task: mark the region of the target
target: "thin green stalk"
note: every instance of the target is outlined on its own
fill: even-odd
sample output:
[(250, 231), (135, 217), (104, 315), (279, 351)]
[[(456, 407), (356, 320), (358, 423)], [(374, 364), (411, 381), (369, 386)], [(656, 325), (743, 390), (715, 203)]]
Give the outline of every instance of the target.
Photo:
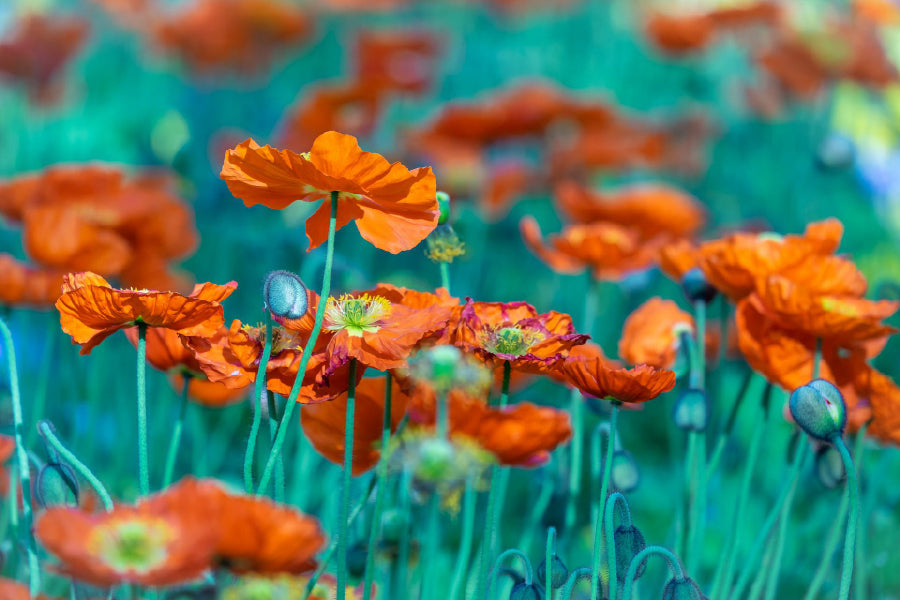
[[(279, 455), (276, 464), (274, 480), (274, 498), (276, 502), (283, 503), (285, 500), (285, 478), (284, 459), (283, 455)], [(266, 395), (270, 438), (270, 442), (274, 442), (275, 437), (277, 433), (278, 416), (274, 393), (267, 390)]]
[[(601, 518), (605, 515), (608, 488), (611, 470), (612, 458), (614, 453), (619, 402), (613, 400), (611, 409), (610, 422), (610, 432), (608, 437), (607, 450), (604, 460), (604, 469), (599, 498), (596, 500), (601, 508), (600, 512)], [(602, 522), (595, 524), (594, 533), (593, 552), (591, 566), (592, 571), (591, 588), (591, 600), (598, 600), (598, 586), (601, 552), (601, 541), (603, 529)]]
[[(23, 416), (16, 361), (14, 344), (11, 332), (5, 320), (0, 317), (0, 333), (3, 339), (3, 345), (6, 351), (10, 390), (13, 413), (15, 449), (19, 471), (19, 480), (21, 485), (23, 500), (23, 506), (22, 515), (26, 531), (29, 572), (29, 588), (31, 596), (36, 596), (40, 587), (40, 574), (35, 542), (32, 530), (32, 516), (30, 470), (27, 452), (24, 442), (23, 429)], [(11, 482), (12, 497), (15, 498), (16, 485)], [(14, 512), (17, 502), (12, 502)]]
[(374, 557), (376, 553), (372, 550), (376, 548), (381, 521), (386, 490), (385, 485), (387, 474), (387, 462), (384, 457), (390, 442), (392, 414), (392, 376), (390, 372), (385, 372), (385, 388), (383, 418), (382, 440), (381, 441), (382, 455), (377, 467), (375, 492), (376, 494), (374, 511), (372, 517), (368, 546), (369, 550), (366, 557), (364, 576), (363, 600), (370, 600), (372, 583), (374, 572)]
[(544, 561), (545, 569), (545, 579), (544, 583), (545, 595), (545, 600), (552, 600), (552, 561), (556, 554), (555, 546), (556, 544), (556, 528), (551, 526), (548, 530)]
[(607, 556), (608, 582), (609, 600), (616, 600), (618, 588), (617, 568), (615, 546), (615, 509), (621, 503), (625, 520), (624, 525), (631, 526), (631, 519), (629, 510), (624, 495), (618, 492), (611, 494), (605, 506), (602, 526), (605, 532)]
[(816, 338), (815, 343), (813, 363), (813, 370), (812, 379), (814, 380), (818, 379), (820, 375), (820, 371), (822, 355), (822, 342), (821, 338)]
[[(701, 547), (701, 541), (704, 537), (706, 506), (706, 429), (700, 432), (693, 432), (689, 435), (697, 437), (696, 452), (696, 484), (692, 500), (691, 511), (691, 517), (689, 521), (688, 540), (689, 548), (687, 569), (692, 573), (701, 563), (699, 555)], [(706, 361), (705, 352), (706, 330), (706, 302), (698, 299), (694, 304), (696, 328), (696, 340), (695, 347), (696, 357), (692, 364), (690, 379), (692, 388), (705, 390)]]
[(653, 555), (658, 555), (664, 558), (673, 574), (674, 578), (679, 579), (684, 579), (684, 573), (679, 563), (677, 558), (672, 552), (665, 548), (660, 546), (648, 546), (636, 555), (635, 555), (630, 564), (624, 580), (623, 600), (631, 600), (632, 590), (638, 569), (643, 561)]
[[(789, 510), (783, 510), (782, 515), (780, 519), (774, 548), (771, 549), (771, 561), (769, 567), (763, 571), (768, 573), (765, 589), (765, 600), (774, 600), (774, 595), (778, 585), (782, 560), (788, 525), (790, 520)], [(789, 507), (788, 502), (785, 507)]]
[(687, 502), (680, 506), (681, 510), (679, 517), (683, 522), (687, 522), (687, 527), (682, 527), (681, 533), (676, 540), (676, 552), (683, 555), (687, 553), (689, 549), (689, 536), (690, 528), (689, 517), (693, 511), (692, 509), (694, 501), (693, 483), (696, 471), (696, 438), (691, 431), (688, 435), (687, 450), (685, 454), (684, 473), (684, 483), (685, 487), (683, 496), (687, 498)]
[(442, 285), (449, 293), (450, 291), (449, 267), (449, 263), (442, 261), (439, 262), (441, 278)]
[(525, 570), (525, 584), (530, 586), (533, 582), (533, 568), (529, 559), (524, 553), (517, 549), (509, 549), (500, 554), (494, 562), (494, 567), (491, 571), (491, 575), (488, 582), (488, 587), (485, 598), (490, 598), (490, 587), (497, 575), (501, 570), (502, 564), (507, 557), (516, 557), (520, 559), (524, 566)]
[[(854, 600), (867, 600), (868, 592), (868, 584), (867, 563), (865, 557), (865, 546), (867, 527), (864, 517), (867, 511), (865, 499), (861, 497), (860, 502), (861, 519), (856, 546), (856, 576), (854, 580)], [(861, 475), (865, 435), (869, 423), (867, 422), (856, 433), (853, 455), (858, 481)], [(862, 484), (859, 482), (860, 495), (862, 495)]]
[(286, 402), (276, 435), (257, 490), (258, 495), (265, 489), (271, 477), (278, 457), (284, 444), (288, 428), (307, 367), (321, 329), (330, 290), (333, 260), (338, 198), (340, 192), (332, 191), (330, 200), (331, 208), (323, 280), (319, 301), (316, 311), (313, 328), (304, 349), (295, 380)]
[(818, 566), (808, 588), (803, 600), (813, 600), (818, 597), (818, 594), (831, 566), (831, 560), (837, 548), (840, 539), (840, 535), (847, 517), (849, 502), (849, 489), (845, 489), (838, 509), (836, 518), (833, 521), (824, 545), (824, 550)]
[(571, 572), (567, 580), (560, 593), (560, 600), (571, 600), (575, 587), (579, 581), (591, 581), (593, 586), (592, 572), (590, 568), (586, 567), (581, 567)]
[(856, 469), (846, 446), (841, 437), (838, 435), (833, 438), (832, 442), (840, 453), (847, 477), (847, 488), (849, 492), (849, 515), (844, 545), (843, 561), (840, 585), (839, 600), (845, 600), (849, 598), (854, 565), (854, 554), (859, 515), (859, 493)]
[(435, 492), (429, 500), (428, 511), (427, 532), (424, 542), (424, 552), (420, 560), (420, 566), (422, 570), (421, 584), (421, 597), (425, 600), (431, 600), (439, 596), (437, 589), (436, 564), (440, 547), (441, 530), (440, 525), (440, 498)]
[(187, 372), (182, 375), (184, 380), (183, 385), (179, 408), (179, 414), (175, 423), (166, 459), (163, 484), (163, 489), (167, 488), (172, 482), (174, 473), (174, 469), (182, 435), (183, 427), (188, 401), (188, 393), (189, 385), (192, 375)]
[(462, 524), (462, 533), (449, 596), (450, 600), (461, 600), (465, 597), (463, 588), (468, 567), (470, 557), (473, 538), (476, 507), (477, 491), (475, 487), (475, 477), (472, 473), (467, 478), (463, 501)]
[(47, 421), (41, 421), (38, 425), (37, 429), (49, 445), (56, 451), (60, 458), (70, 465), (79, 474), (87, 481), (100, 498), (105, 510), (110, 513), (113, 509), (113, 501), (102, 483), (87, 466), (78, 459), (71, 451), (66, 448), (56, 436), (54, 427)]
[(264, 346), (257, 370), (252, 403), (252, 422), (244, 458), (244, 483), (246, 493), (250, 494), (254, 492), (253, 473), (253, 465), (256, 452), (257, 440), (262, 418), (261, 403), (267, 388), (267, 366), (271, 355), (272, 341), (274, 337), (273, 324), (271, 313), (267, 307), (264, 312), (266, 317)]
[(524, 528), (521, 540), (518, 545), (527, 555), (530, 551), (534, 532), (539, 526), (539, 523), (549, 504), (553, 493), (553, 478), (545, 473), (541, 485), (537, 499), (533, 505), (527, 522)]
[(150, 491), (147, 411), (146, 392), (146, 333), (147, 325), (141, 321), (137, 323), (138, 331), (137, 358), (137, 397), (138, 431), (139, 479), (141, 496), (147, 496)]
[[(408, 570), (410, 550), (410, 527), (405, 526), (402, 530), (399, 542), (398, 561), (398, 565), (396, 582), (391, 582), (397, 584), (397, 588), (396, 592), (397, 600), (407, 600), (409, 591), (408, 580)], [(409, 491), (411, 486), (412, 476), (410, 470), (405, 470), (400, 484), (400, 488), (399, 507), (402, 514), (406, 515), (410, 514), (409, 506), (410, 502)]]
[[(345, 427), (343, 476), (341, 494), (341, 502), (338, 520), (337, 593), (337, 600), (344, 600), (346, 592), (347, 570), (347, 534), (351, 487), (355, 413), (355, 401), (357, 362), (356, 358), (351, 358), (349, 369), (349, 388), (347, 394), (347, 402)], [(302, 378), (302, 374), (298, 373), (298, 379)]]
[(500, 400), (499, 406), (502, 408), (508, 405), (510, 381), (511, 375), (511, 366), (510, 361), (506, 360), (503, 366), (503, 376)]
[[(44, 350), (41, 361), (41, 367), (38, 376), (38, 386), (35, 392), (31, 408), (31, 421), (38, 424), (44, 415), (48, 390), (48, 386), (50, 379), (50, 370), (53, 360), (56, 341), (60, 334), (58, 326), (47, 326), (47, 336), (45, 341)], [(29, 429), (26, 438), (26, 446), (31, 447), (34, 443), (37, 432), (37, 427)]]

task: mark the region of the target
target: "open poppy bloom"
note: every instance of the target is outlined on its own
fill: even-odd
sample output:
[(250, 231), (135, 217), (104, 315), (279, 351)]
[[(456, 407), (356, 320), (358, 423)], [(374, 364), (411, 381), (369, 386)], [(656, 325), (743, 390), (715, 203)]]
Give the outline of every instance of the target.
[(12, 255), (5, 253), (0, 253), (0, 304), (10, 306), (51, 307), (59, 296), (64, 273), (51, 269), (45, 269), (28, 265), (16, 259)]
[(177, 485), (158, 495), (147, 497), (134, 506), (118, 505), (110, 513), (88, 513), (76, 508), (53, 507), (40, 514), (35, 524), (35, 536), (49, 552), (60, 560), (62, 571), (75, 579), (102, 586), (130, 583), (151, 587), (165, 586), (194, 581), (210, 566), (218, 534), (215, 521), (210, 519), (210, 508), (192, 486)]
[(469, 297), (461, 310), (456, 329), (450, 333), (450, 342), (467, 352), (472, 352), (490, 367), (499, 368), (508, 360), (512, 369), (534, 373), (545, 373), (567, 356), (572, 348), (585, 343), (590, 336), (576, 333), (570, 316), (553, 311), (541, 315), (527, 302), (475, 302)]
[[(332, 192), (338, 192), (337, 230), (354, 220), (362, 237), (378, 248), (395, 254), (412, 248), (426, 237), (437, 225), (439, 214), (434, 177), (429, 167), (409, 170), (400, 163), (389, 164), (381, 155), (360, 150), (356, 138), (330, 130), (317, 137), (309, 151), (302, 154), (259, 145), (250, 138), (227, 152), (221, 174), (231, 192), (248, 206), (262, 204), (270, 208), (283, 209), (295, 201), (313, 201), (330, 197)], [(330, 216), (330, 204), (325, 201), (307, 221), (306, 229), (311, 250), (327, 240)]]
[(574, 357), (563, 362), (562, 371), (567, 377), (570, 384), (577, 388), (586, 396), (603, 399), (607, 398), (624, 403), (639, 403), (651, 400), (675, 387), (676, 376), (672, 371), (659, 369), (645, 364), (638, 365), (631, 369), (617, 368), (609, 368), (601, 358), (586, 359)]
[(190, 295), (186, 296), (173, 292), (138, 290), (124, 290), (112, 288), (105, 279), (93, 273), (71, 273), (65, 276), (61, 295), (55, 304), (61, 315), (61, 328), (72, 337), (73, 342), (82, 346), (81, 354), (88, 354), (94, 347), (116, 331), (143, 323), (150, 327), (164, 327), (186, 335), (214, 335), (223, 324), (223, 312), (220, 302), (229, 296), (237, 286), (236, 282), (220, 285), (210, 283), (198, 284)]
[(401, 29), (390, 31), (363, 31), (359, 33), (355, 46), (355, 56), (356, 80), (366, 87), (382, 91), (390, 91), (420, 94), (428, 90), (431, 85), (436, 69), (437, 58), (441, 44), (436, 33), (424, 30)]
[(626, 318), (619, 344), (619, 355), (630, 364), (644, 364), (663, 369), (671, 369), (675, 362), (680, 346), (681, 333), (692, 335), (694, 328), (694, 321), (692, 316), (678, 307), (675, 302), (654, 297), (643, 304)]

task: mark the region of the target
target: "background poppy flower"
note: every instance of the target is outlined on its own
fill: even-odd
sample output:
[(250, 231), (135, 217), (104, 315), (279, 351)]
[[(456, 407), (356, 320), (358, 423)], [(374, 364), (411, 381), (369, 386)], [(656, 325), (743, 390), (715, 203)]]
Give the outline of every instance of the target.
[(630, 364), (644, 363), (662, 369), (671, 369), (675, 362), (680, 346), (681, 334), (685, 332), (689, 335), (693, 335), (694, 321), (692, 316), (678, 307), (675, 302), (654, 297), (643, 304), (626, 318), (619, 344), (619, 355)]
[[(237, 403), (245, 398), (250, 391), (250, 383), (243, 387), (230, 388), (223, 383), (210, 381), (204, 376), (192, 376), (188, 383), (188, 398), (204, 406), (218, 408)], [(177, 374), (170, 375), (170, 381), (173, 389), (180, 393), (183, 388), (185, 374)]]
[(6, 600), (58, 600), (42, 594), (32, 597), (28, 586), (21, 584), (16, 581), (4, 577), (0, 577), (0, 596)]
[(0, 253), (0, 304), (8, 306), (28, 306), (44, 308), (50, 308), (59, 296), (64, 273), (51, 269), (44, 269), (30, 266), (16, 259), (12, 255), (5, 253)]
[[(262, 204), (270, 208), (281, 209), (298, 200), (311, 201), (329, 197), (332, 191), (342, 192), (338, 204), (337, 229), (354, 220), (362, 237), (380, 249), (395, 253), (410, 249), (421, 241), (436, 227), (439, 213), (436, 197), (435, 180), (430, 168), (409, 170), (399, 163), (390, 164), (381, 155), (361, 151), (355, 137), (331, 131), (317, 137), (308, 153), (297, 154), (289, 150), (277, 150), (268, 146), (261, 147), (250, 139), (227, 152), (221, 174), (231, 192), (248, 206)], [(307, 234), (311, 250), (327, 240), (330, 206), (326, 201), (307, 221)]]
[(641, 364), (631, 369), (609, 368), (601, 358), (587, 359), (576, 357), (565, 361), (562, 366), (562, 370), (571, 385), (578, 388), (584, 395), (597, 398), (608, 398), (625, 403), (635, 403), (646, 402), (673, 388), (677, 379), (672, 371), (658, 369), (649, 365)]
[(356, 81), (325, 84), (305, 92), (285, 114), (278, 138), (281, 145), (288, 148), (309, 148), (318, 136), (329, 131), (347, 132), (358, 137), (369, 136), (374, 129), (383, 111), (384, 101), (379, 90)]

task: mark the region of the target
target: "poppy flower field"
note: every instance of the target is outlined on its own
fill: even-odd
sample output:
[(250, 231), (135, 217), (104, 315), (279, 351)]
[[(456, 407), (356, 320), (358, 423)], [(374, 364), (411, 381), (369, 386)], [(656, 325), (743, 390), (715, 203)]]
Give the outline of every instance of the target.
[(900, 3), (882, 0), (5, 0), (0, 15), (0, 600), (737, 600), (900, 600), (900, 317)]

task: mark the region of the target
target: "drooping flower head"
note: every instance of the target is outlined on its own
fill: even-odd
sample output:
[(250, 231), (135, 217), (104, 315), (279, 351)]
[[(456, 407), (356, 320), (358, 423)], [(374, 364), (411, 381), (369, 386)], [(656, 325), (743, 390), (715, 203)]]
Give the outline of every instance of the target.
[[(362, 237), (380, 249), (395, 253), (410, 249), (420, 242), (436, 227), (439, 214), (434, 177), (429, 167), (411, 170), (399, 163), (389, 163), (381, 155), (360, 150), (356, 138), (330, 130), (317, 137), (309, 151), (302, 154), (260, 145), (250, 139), (227, 152), (221, 174), (231, 192), (248, 206), (262, 204), (270, 208), (282, 209), (296, 201), (314, 201), (330, 197), (332, 192), (338, 192), (337, 229), (354, 220)], [(330, 214), (330, 202), (325, 202), (307, 221), (306, 228), (311, 250), (327, 240)]]

